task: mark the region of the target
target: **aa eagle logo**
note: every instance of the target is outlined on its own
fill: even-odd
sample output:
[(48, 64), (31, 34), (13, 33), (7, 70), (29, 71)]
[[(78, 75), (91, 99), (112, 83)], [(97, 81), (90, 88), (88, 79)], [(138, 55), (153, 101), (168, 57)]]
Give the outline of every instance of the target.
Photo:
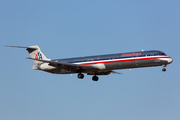
[(42, 55), (39, 51), (35, 56), (35, 59), (42, 59)]

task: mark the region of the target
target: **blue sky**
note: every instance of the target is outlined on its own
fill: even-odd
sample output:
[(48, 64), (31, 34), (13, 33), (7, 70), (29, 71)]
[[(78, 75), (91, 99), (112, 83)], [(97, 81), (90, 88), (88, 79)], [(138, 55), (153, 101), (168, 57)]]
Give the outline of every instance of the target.
[[(38, 120), (40, 119), (47, 120), (51, 119), (56, 120), (64, 119), (62, 120), (108, 120), (110, 119), (117, 120), (121, 119), (126, 120), (152, 120), (156, 119), (171, 120), (179, 120), (180, 116), (180, 95), (179, 62), (180, 58), (178, 54), (180, 42), (180, 14), (180, 1), (176, 0), (167, 1), (159, 0), (146, 1), (142, 0), (135, 1), (103, 0), (93, 0), (89, 1), (81, 0), (55, 0), (51, 1), (47, 0), (42, 1), (36, 0), (27, 1), (21, 0), (7, 0), (5, 1), (0, 1), (0, 48), (1, 52), (0, 99), (0, 120)], [(100, 80), (97, 82), (92, 81), (90, 76), (85, 75), (84, 80), (79, 80), (76, 75), (55, 75), (39, 71), (32, 70), (33, 61), (24, 59), (30, 55), (23, 49), (8, 48), (4, 45), (15, 45), (24, 46), (39, 45), (46, 56), (52, 59), (105, 54), (145, 50), (161, 50), (173, 58), (174, 62), (167, 67), (167, 72), (162, 72), (162, 67), (141, 68), (129, 70), (116, 70), (124, 74), (120, 75), (113, 74), (106, 76), (100, 76)]]

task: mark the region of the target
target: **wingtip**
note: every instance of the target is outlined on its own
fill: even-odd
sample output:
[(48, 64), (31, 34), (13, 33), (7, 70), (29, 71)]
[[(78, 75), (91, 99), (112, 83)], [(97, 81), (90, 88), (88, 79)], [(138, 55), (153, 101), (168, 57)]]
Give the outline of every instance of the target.
[(26, 57), (26, 59), (29, 59), (34, 60), (34, 58)]
[(111, 71), (111, 73), (116, 74), (123, 74), (118, 72), (113, 71)]
[(12, 47), (9, 45), (5, 45), (5, 47)]

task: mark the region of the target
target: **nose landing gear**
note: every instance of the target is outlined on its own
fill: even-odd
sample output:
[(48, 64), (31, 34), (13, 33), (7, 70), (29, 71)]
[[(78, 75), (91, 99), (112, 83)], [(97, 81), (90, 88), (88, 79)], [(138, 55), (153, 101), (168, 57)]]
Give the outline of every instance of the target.
[(166, 68), (163, 68), (162, 71), (165, 72), (166, 70)]
[(165, 66), (166, 68), (166, 65), (163, 65), (163, 67), (162, 71), (165, 72), (166, 70)]

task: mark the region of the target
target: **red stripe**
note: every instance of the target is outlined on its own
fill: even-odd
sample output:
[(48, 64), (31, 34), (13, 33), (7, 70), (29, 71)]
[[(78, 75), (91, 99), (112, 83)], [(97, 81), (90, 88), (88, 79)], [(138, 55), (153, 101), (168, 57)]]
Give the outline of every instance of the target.
[(161, 57), (163, 56), (158, 56), (160, 57), (153, 57), (141, 58), (127, 59), (116, 60), (106, 61), (93, 62), (89, 63), (81, 63), (81, 65), (88, 65), (95, 64), (108, 63), (122, 62), (130, 61), (143, 60), (153, 59), (151, 60), (155, 59), (166, 58), (172, 58), (168, 56)]

